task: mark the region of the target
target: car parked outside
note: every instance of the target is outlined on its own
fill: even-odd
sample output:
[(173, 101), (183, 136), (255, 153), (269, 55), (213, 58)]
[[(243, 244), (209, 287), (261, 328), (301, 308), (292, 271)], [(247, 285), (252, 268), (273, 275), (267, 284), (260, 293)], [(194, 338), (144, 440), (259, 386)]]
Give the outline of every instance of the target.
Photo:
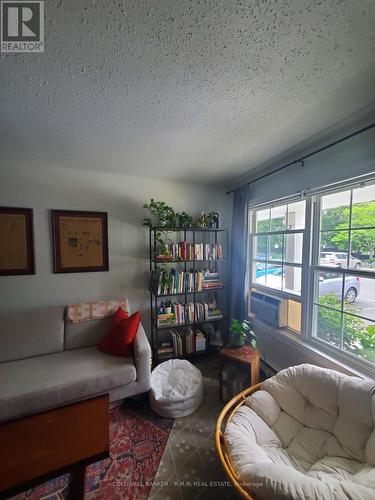
[[(341, 267), (346, 268), (348, 259), (348, 252), (320, 252), (320, 264), (330, 266)], [(349, 267), (358, 269), (361, 267), (362, 263), (360, 260), (351, 255), (350, 257)]]
[[(335, 273), (322, 273), (321, 271), (319, 278), (319, 296), (323, 296), (332, 293), (336, 295), (341, 298), (343, 281), (343, 278)], [(353, 303), (359, 295), (360, 291), (360, 281), (359, 277), (349, 276), (345, 276), (344, 285), (344, 299), (349, 303)]]

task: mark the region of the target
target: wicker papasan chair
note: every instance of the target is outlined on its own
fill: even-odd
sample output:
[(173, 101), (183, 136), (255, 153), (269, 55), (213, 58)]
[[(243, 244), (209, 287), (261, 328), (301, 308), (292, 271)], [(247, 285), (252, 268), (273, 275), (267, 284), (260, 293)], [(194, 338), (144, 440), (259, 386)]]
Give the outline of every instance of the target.
[(240, 393), (225, 406), (217, 421), (215, 437), (217, 452), (227, 474), (240, 496), (248, 499), (283, 500), (375, 500), (375, 382), (352, 377), (330, 370), (307, 364), (303, 364), (280, 371), (273, 377)]

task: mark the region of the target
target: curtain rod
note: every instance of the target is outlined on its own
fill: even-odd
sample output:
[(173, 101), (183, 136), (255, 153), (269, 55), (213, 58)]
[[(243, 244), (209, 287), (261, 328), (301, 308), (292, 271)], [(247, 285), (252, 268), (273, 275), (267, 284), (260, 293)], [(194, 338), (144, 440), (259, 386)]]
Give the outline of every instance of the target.
[[(238, 187), (240, 187), (251, 184), (269, 176), (286, 168), (292, 165), (299, 163), (304, 167), (304, 161), (312, 156), (317, 154), (336, 145), (353, 137), (360, 134), (365, 132), (370, 129), (375, 127), (375, 122), (369, 125), (348, 135), (337, 140), (308, 154), (296, 160), (294, 160), (284, 165), (283, 165), (272, 171), (264, 174)], [(236, 190), (234, 189), (230, 190), (225, 193), (227, 195), (234, 192)]]

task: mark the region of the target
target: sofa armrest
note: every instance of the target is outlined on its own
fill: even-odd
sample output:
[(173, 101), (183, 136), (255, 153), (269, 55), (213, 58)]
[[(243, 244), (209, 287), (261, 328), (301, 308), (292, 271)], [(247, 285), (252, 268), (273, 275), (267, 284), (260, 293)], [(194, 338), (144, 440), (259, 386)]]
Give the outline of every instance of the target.
[(145, 393), (150, 389), (151, 363), (152, 354), (150, 345), (144, 330), (142, 323), (140, 322), (133, 346), (133, 352), (137, 373), (137, 379), (138, 383), (142, 384)]

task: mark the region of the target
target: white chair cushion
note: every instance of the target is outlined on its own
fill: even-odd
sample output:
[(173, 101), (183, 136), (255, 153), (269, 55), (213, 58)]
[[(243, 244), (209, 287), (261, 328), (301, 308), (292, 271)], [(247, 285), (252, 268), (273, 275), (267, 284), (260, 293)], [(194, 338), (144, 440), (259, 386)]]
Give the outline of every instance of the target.
[(259, 498), (270, 500), (292, 499), (297, 500), (304, 498), (320, 500), (333, 500), (352, 499), (375, 500), (375, 408), (374, 383), (310, 365), (301, 365), (282, 371), (262, 384), (261, 390), (251, 395), (235, 414), (225, 429), (225, 441), (234, 468), (245, 488)]

